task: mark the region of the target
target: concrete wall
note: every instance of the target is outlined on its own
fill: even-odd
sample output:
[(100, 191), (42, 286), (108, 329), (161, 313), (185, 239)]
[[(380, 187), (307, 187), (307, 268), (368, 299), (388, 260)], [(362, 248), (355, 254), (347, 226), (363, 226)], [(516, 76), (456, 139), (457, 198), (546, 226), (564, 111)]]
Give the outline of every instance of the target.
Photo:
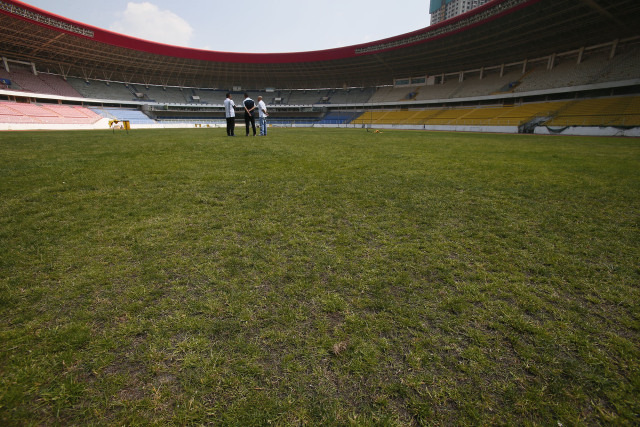
[[(78, 124), (36, 124), (0, 123), (0, 131), (16, 131), (39, 130), (110, 130), (108, 118), (104, 118), (93, 124), (88, 125)], [(176, 123), (162, 123), (158, 124), (131, 124), (131, 129), (158, 129), (181, 128), (196, 128), (196, 124)], [(222, 127), (220, 123), (202, 124), (201, 127), (206, 128), (207, 126), (211, 128)]]
[[(462, 126), (440, 125), (397, 125), (383, 124), (374, 126), (358, 124), (305, 124), (273, 125), (269, 127), (291, 127), (338, 128), (402, 130), (415, 130), (461, 132), (498, 133), (509, 133), (514, 134), (518, 133), (518, 126)], [(535, 128), (534, 134), (545, 135), (603, 136), (615, 136), (640, 137), (640, 128), (623, 129), (612, 127), (568, 127), (557, 132), (552, 132), (545, 126), (540, 126)], [(109, 130), (109, 119), (105, 118), (91, 125), (67, 124), (16, 124), (0, 123), (0, 131), (54, 130)], [(225, 128), (225, 123), (213, 123), (197, 125), (190, 123), (131, 124), (131, 129), (164, 129), (187, 128)]]
[(368, 128), (372, 129), (417, 130), (445, 131), (460, 132), (471, 132), (494, 133), (518, 133), (518, 126), (463, 126), (441, 125), (403, 125), (381, 124), (380, 125), (346, 124), (337, 125), (331, 124), (315, 124), (311, 127), (322, 127), (333, 128), (337, 127), (342, 128), (359, 128), (363, 129)]
[(54, 124), (10, 123), (0, 123), (0, 131), (38, 130), (88, 130), (109, 129), (109, 119), (104, 118), (93, 124)]
[(563, 135), (586, 136), (613, 136), (636, 137), (640, 137), (640, 128), (636, 128), (624, 129), (612, 127), (568, 127), (559, 132), (553, 132), (551, 127), (551, 132), (547, 126), (540, 126), (535, 128), (534, 133), (542, 135)]

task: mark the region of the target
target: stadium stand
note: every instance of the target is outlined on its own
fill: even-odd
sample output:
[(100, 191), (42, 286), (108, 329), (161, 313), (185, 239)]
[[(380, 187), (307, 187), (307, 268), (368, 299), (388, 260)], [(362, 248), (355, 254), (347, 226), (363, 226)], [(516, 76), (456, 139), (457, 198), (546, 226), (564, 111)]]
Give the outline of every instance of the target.
[(407, 101), (407, 96), (411, 91), (413, 89), (405, 87), (401, 88), (396, 88), (392, 86), (387, 86), (378, 88), (370, 99), (368, 103), (382, 103), (403, 101)]
[(23, 90), (31, 92), (49, 94), (54, 94), (53, 89), (36, 76), (31, 73), (33, 72), (26, 70), (16, 69), (10, 73), (10, 77), (12, 81), (18, 84)]
[(325, 95), (326, 99), (321, 99), (316, 103), (323, 104), (349, 104), (354, 105), (363, 104), (369, 102), (375, 91), (373, 88), (354, 88), (350, 89), (335, 89), (327, 91)]
[(0, 123), (41, 123), (27, 114), (26, 116), (19, 108), (13, 108), (16, 104), (12, 102), (0, 102)]
[(449, 108), (443, 109), (437, 114), (426, 120), (425, 124), (434, 125), (448, 125), (460, 123), (460, 120), (468, 114), (473, 111), (473, 109), (467, 108)]
[(155, 121), (151, 119), (141, 111), (133, 108), (129, 109), (125, 108), (99, 107), (90, 107), (90, 109), (100, 116), (111, 119), (116, 119), (121, 121), (128, 120), (132, 124), (155, 124)]
[(545, 102), (538, 102), (516, 106), (465, 108), (437, 108), (419, 111), (365, 111), (351, 122), (355, 124), (371, 124), (375, 125), (396, 124), (421, 125), (456, 125), (460, 126), (475, 125), (520, 126), (540, 117), (543, 125), (554, 126), (616, 126), (629, 127), (640, 126), (640, 96), (631, 96), (571, 101)]
[(17, 90), (22, 90), (22, 88), (17, 82), (13, 80), (11, 74), (4, 69), (5, 68), (0, 67), (0, 79), (4, 79), (2, 80), (7, 81), (10, 83), (7, 85), (3, 85), (2, 89)]
[(431, 117), (433, 117), (439, 113), (439, 109), (432, 109), (428, 110), (422, 110), (413, 112), (409, 118), (404, 122), (409, 125), (423, 125), (428, 122)]
[(32, 70), (17, 67), (13, 67), (11, 72), (4, 71), (0, 74), (0, 78), (9, 79), (12, 83), (11, 90), (22, 90), (37, 93), (73, 97), (82, 96), (59, 76), (42, 73), (34, 74)]
[(596, 83), (598, 80), (597, 76), (607, 65), (608, 61), (605, 54), (591, 57), (580, 64), (576, 64), (575, 60), (569, 59), (563, 60), (552, 69), (546, 69), (546, 64), (541, 64), (531, 69), (514, 91), (521, 93), (552, 88), (568, 87)]
[(343, 112), (337, 111), (335, 112), (330, 112), (325, 115), (322, 119), (318, 121), (318, 124), (338, 124), (336, 125), (351, 123), (354, 119), (362, 114), (361, 112)]
[[(357, 124), (373, 124), (377, 125), (384, 124), (393, 124), (395, 123), (400, 124), (411, 116), (406, 112), (380, 111), (370, 111), (372, 110), (364, 112), (358, 117), (351, 122)], [(392, 115), (394, 116), (395, 120), (390, 120)]]
[[(203, 103), (221, 105), (225, 97), (226, 91), (217, 90), (211, 89), (198, 89), (198, 95), (200, 96), (202, 104)], [(257, 94), (255, 97), (257, 98)]]
[(280, 92), (281, 104), (292, 105), (307, 105), (318, 104), (325, 97), (327, 97), (327, 91), (315, 90), (289, 90)]
[(41, 107), (40, 105), (28, 103), (16, 103), (10, 107), (25, 116), (30, 117), (43, 123), (53, 123), (58, 121), (59, 116), (51, 110), (46, 108)]
[(133, 97), (131, 93), (124, 84), (120, 83), (91, 80), (84, 80), (76, 78), (68, 78), (68, 81), (71, 86), (83, 96), (87, 98), (99, 99), (122, 100), (132, 100)]
[(550, 118), (568, 102), (544, 102), (542, 103), (533, 103), (515, 107), (489, 107), (467, 108), (434, 108), (426, 110), (390, 111), (364, 111), (360, 116), (352, 121), (356, 124), (372, 124), (376, 125), (389, 124), (428, 125), (481, 125), (514, 126), (521, 125), (537, 117)]
[(611, 59), (608, 58), (608, 52), (597, 52), (589, 56), (578, 65), (575, 57), (560, 58), (559, 63), (549, 70), (543, 66), (539, 66), (532, 70), (515, 90), (515, 92), (522, 93), (530, 91), (585, 85), (632, 79), (640, 77), (640, 55), (638, 47), (632, 49)]
[(186, 103), (187, 101), (182, 91), (177, 88), (167, 88), (155, 86), (150, 86), (141, 90), (147, 95), (148, 99), (152, 100), (156, 102), (165, 103)]
[(550, 120), (543, 124), (550, 126), (619, 126), (623, 127), (640, 126), (640, 96), (627, 97), (591, 99), (580, 100), (568, 103)]
[(627, 80), (640, 77), (640, 47), (636, 46), (632, 46), (631, 48), (619, 55), (613, 58), (608, 66), (601, 72), (600, 81), (606, 81)]
[(60, 123), (79, 124), (89, 124), (97, 122), (101, 117), (90, 110), (83, 107), (62, 105), (53, 104), (41, 107), (50, 111), (58, 117), (56, 121)]
[[(485, 9), (487, 16), (467, 14), (472, 26), (461, 32), (488, 38), (457, 50), (462, 39), (446, 36), (447, 25), (421, 30), (405, 46), (401, 35), (387, 43), (375, 42), (348, 52), (340, 48), (340, 58), (325, 58), (328, 51), (301, 53), (307, 60), (289, 62), (274, 54), (274, 62), (255, 61), (251, 53), (238, 62), (196, 57), (189, 51), (181, 51), (182, 59), (139, 45), (137, 40), (122, 36), (126, 45), (95, 28), (90, 40), (67, 34), (62, 45), (58, 30), (33, 24), (24, 16), (48, 15), (41, 11), (16, 17), (12, 13), (0, 18), (25, 32), (19, 37), (0, 28), (0, 34), (13, 39), (3, 45), (3, 66), (0, 70), (1, 123), (72, 124), (107, 117), (147, 126), (181, 123), (185, 125), (223, 123), (222, 101), (229, 90), (239, 106), (242, 100), (246, 82), (253, 82), (246, 88), (253, 100), (262, 95), (269, 108), (271, 125), (409, 126), (420, 127), (436, 126), (463, 127), (502, 126), (506, 128), (539, 126), (625, 127), (638, 126), (640, 82), (640, 35), (616, 34), (617, 26), (607, 14), (599, 14), (586, 4), (564, 4), (559, 11), (568, 14), (577, 10), (609, 29), (607, 34), (592, 34), (591, 25), (581, 24), (581, 36), (565, 44), (559, 34), (567, 34), (563, 26), (536, 12), (537, 0), (523, 8), (515, 7), (519, 1), (510, 0)], [(528, 20), (541, 18), (552, 30), (545, 42), (536, 36), (536, 43), (520, 43), (531, 35), (541, 36), (537, 26), (526, 29)], [(514, 16), (520, 16), (523, 27), (513, 29), (501, 24), (501, 16), (485, 19), (493, 13), (503, 14), (503, 5)], [(31, 44), (49, 42), (26, 57), (23, 39), (30, 39), (32, 31), (42, 35)], [(242, 88), (232, 83), (217, 85), (219, 78), (237, 77), (231, 70), (243, 70), (237, 80), (247, 79)], [(628, 16), (600, 0), (592, 0), (621, 22)], [(103, 58), (95, 63), (83, 58), (79, 52), (84, 49), (100, 51)], [(561, 21), (579, 24), (572, 15), (557, 15)], [(624, 0), (629, 11), (640, 12), (640, 5)], [(84, 118), (85, 106), (94, 109), (93, 118)], [(56, 56), (71, 57), (64, 68)], [(52, 74), (55, 69), (65, 70), (65, 77)], [(128, 59), (126, 67), (118, 61), (125, 55)], [(16, 10), (30, 7), (19, 2)], [(307, 86), (309, 78), (318, 85)], [(153, 75), (146, 73), (153, 63)], [(429, 34), (444, 31), (444, 36)], [(55, 21), (65, 18), (48, 16)], [(550, 5), (553, 0), (539, 0)]]
[(459, 83), (459, 87), (452, 93), (459, 98), (465, 98), (512, 92), (514, 87), (518, 85), (523, 73), (519, 70), (512, 70), (507, 72), (500, 76), (499, 69), (485, 74), (481, 80), (479, 73), (468, 77), (463, 83)]
[(44, 124), (68, 124), (72, 125), (83, 124), (92, 124), (97, 122), (101, 117), (90, 110), (83, 107), (54, 104), (40, 105), (32, 103), (23, 103), (0, 101), (0, 122), (5, 123), (21, 123)]
[(37, 77), (44, 83), (51, 88), (52, 88), (53, 94), (68, 97), (81, 97), (82, 95), (77, 91), (67, 82), (60, 77), (52, 74), (39, 73)]
[(395, 87), (391, 86), (379, 88), (368, 102), (375, 103), (389, 103), (413, 100), (417, 101), (468, 98), (503, 93), (524, 93), (541, 90), (585, 85), (638, 78), (640, 74), (640, 48), (633, 47), (627, 51), (609, 60), (609, 52), (599, 51), (585, 56), (581, 63), (577, 63), (577, 52), (573, 52), (569, 55), (558, 57), (553, 68), (547, 70), (548, 58), (530, 63), (526, 72), (522, 73), (523, 66), (519, 64), (512, 66), (500, 75), (500, 68), (495, 66), (483, 74), (481, 79), (479, 70), (463, 74), (463, 82), (460, 81), (460, 73), (456, 73), (439, 76), (436, 84), (413, 87)]

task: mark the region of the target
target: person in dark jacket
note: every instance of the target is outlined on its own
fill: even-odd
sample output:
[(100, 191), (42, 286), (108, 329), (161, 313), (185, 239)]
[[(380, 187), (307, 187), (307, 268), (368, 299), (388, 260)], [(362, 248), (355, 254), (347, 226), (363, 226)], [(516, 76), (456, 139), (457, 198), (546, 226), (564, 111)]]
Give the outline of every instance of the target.
[(249, 124), (251, 124), (253, 132), (253, 136), (256, 136), (256, 132), (255, 119), (253, 111), (255, 110), (256, 106), (254, 101), (249, 97), (248, 93), (244, 93), (245, 98), (243, 104), (245, 111), (244, 119), (245, 119), (246, 132), (246, 136), (249, 136)]

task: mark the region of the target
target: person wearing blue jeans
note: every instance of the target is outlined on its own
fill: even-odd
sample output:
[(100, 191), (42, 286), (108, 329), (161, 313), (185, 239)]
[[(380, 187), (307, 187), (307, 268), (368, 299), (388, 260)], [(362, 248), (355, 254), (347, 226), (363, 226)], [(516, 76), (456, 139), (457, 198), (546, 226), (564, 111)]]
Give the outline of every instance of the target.
[(260, 136), (266, 136), (267, 134), (267, 126), (266, 119), (268, 115), (267, 112), (266, 105), (262, 99), (262, 96), (258, 96), (258, 102), (259, 120), (260, 132)]

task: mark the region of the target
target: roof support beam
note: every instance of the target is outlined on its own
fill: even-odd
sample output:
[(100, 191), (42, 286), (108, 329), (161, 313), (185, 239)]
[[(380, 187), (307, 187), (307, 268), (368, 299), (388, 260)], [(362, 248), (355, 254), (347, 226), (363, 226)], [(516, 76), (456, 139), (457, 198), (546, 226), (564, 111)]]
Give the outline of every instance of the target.
[(577, 61), (577, 65), (580, 65), (582, 62), (584, 52), (585, 48), (586, 47), (582, 46), (579, 51)]
[(633, 31), (626, 25), (618, 19), (614, 17), (614, 16), (601, 6), (594, 0), (580, 0), (585, 4), (600, 14), (613, 22), (618, 26), (623, 29), (627, 32), (631, 34), (637, 34), (637, 31)]
[(551, 71), (554, 67), (556, 58), (556, 53), (553, 53), (553, 54), (549, 56), (547, 67), (547, 70)]
[(619, 39), (616, 39), (613, 44), (610, 52), (609, 59), (610, 60), (611, 60), (615, 57), (617, 49), (618, 43), (619, 43)]

